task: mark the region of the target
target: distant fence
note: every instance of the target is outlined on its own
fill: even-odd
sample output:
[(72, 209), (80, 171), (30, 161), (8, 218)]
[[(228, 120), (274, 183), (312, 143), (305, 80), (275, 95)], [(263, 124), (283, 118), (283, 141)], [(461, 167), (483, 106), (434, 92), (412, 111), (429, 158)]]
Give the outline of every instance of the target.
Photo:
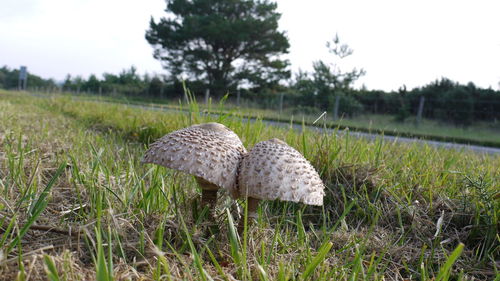
[[(262, 94), (248, 93), (244, 91), (230, 94), (225, 102), (230, 107), (252, 108), (271, 111), (278, 116), (288, 117), (293, 116), (297, 118), (318, 116), (326, 111), (329, 119), (347, 118), (367, 114), (393, 115), (396, 120), (402, 121), (412, 119), (417, 125), (425, 118), (439, 120), (460, 125), (466, 125), (476, 121), (499, 123), (500, 119), (500, 93), (489, 100), (471, 97), (467, 98), (441, 98), (411, 95), (404, 97), (394, 94), (387, 94), (379, 96), (356, 94), (344, 94), (332, 95), (329, 99), (328, 106), (313, 102), (306, 97), (286, 93)], [(76, 95), (83, 94), (109, 96), (124, 96), (137, 99), (160, 102), (166, 99), (144, 95), (123, 95), (117, 89), (112, 89), (105, 92), (100, 88), (96, 93), (77, 88), (70, 91), (63, 91)], [(63, 92), (62, 87), (35, 87), (27, 89), (34, 92), (55, 93)], [(209, 99), (216, 104), (220, 100), (215, 100), (207, 92), (197, 94), (196, 99), (200, 104), (207, 103)], [(179, 96), (169, 100), (178, 102)], [(180, 100), (184, 102), (185, 98)]]
[(278, 113), (297, 116), (306, 115), (320, 115), (326, 110), (330, 119), (345, 118), (368, 114), (394, 115), (395, 120), (403, 121), (407, 119), (413, 119), (417, 125), (424, 119), (433, 119), (460, 125), (466, 125), (476, 121), (481, 121), (497, 123), (500, 121), (500, 92), (497, 99), (463, 98), (443, 98), (427, 97), (423, 95), (402, 98), (396, 95), (389, 95), (378, 97), (357, 94), (349, 95), (333, 95), (326, 107), (322, 104), (315, 104), (304, 100), (304, 98), (285, 94), (250, 96), (240, 94), (239, 99), (237, 95), (229, 96), (228, 103), (238, 106), (272, 110)]

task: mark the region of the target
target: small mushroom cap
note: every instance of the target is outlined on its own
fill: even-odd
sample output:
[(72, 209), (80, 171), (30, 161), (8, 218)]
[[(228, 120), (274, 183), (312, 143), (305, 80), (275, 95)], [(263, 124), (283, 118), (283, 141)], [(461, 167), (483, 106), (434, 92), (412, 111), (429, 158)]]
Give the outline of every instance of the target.
[(282, 141), (278, 139), (272, 139), (257, 144), (245, 155), (241, 165), (239, 177), (239, 187), (241, 195), (263, 200), (273, 200), (278, 199), (288, 201), (299, 202), (310, 205), (323, 205), (324, 185), (318, 174), (314, 168), (299, 152)]
[(203, 179), (227, 190), (235, 197), (237, 194), (237, 177), (239, 164), (246, 150), (238, 136), (224, 125), (217, 123), (206, 123), (195, 125), (169, 133), (152, 144), (146, 152), (142, 161), (144, 163), (151, 163), (160, 165), (187, 173)]

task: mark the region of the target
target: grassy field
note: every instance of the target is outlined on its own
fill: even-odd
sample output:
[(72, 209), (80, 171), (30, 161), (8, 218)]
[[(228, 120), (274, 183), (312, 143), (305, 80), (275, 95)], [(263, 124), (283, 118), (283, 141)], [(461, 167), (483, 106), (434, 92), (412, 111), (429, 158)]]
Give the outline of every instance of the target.
[[(258, 121), (251, 123), (234, 116), (201, 114), (196, 104), (187, 105), (185, 113), (169, 113), (143, 110), (101, 102), (75, 101), (67, 97), (37, 98), (20, 93), (0, 91), (0, 280), (323, 280), (493, 280), (500, 273), (500, 237), (498, 233), (500, 200), (500, 156), (440, 149), (421, 144), (403, 144), (378, 140), (372, 142), (347, 135), (321, 134), (306, 130), (300, 133), (292, 130), (267, 127)], [(222, 122), (238, 134), (248, 149), (260, 141), (278, 137), (297, 149), (316, 167), (327, 187), (324, 207), (319, 208), (280, 202), (266, 202), (260, 205), (258, 222), (240, 237), (233, 230), (239, 218), (234, 203), (221, 193), (217, 209), (217, 231), (210, 232), (199, 206), (199, 189), (191, 176), (161, 167), (139, 164), (148, 143), (169, 132), (192, 124), (209, 121)]]
[[(311, 124), (316, 121), (316, 125), (325, 126), (342, 129), (348, 128), (351, 130), (396, 136), (400, 136), (458, 143), (480, 145), (494, 147), (500, 147), (500, 122), (476, 122), (468, 127), (455, 126), (451, 124), (429, 119), (423, 119), (417, 127), (414, 115), (408, 118), (403, 122), (396, 121), (394, 116), (390, 115), (372, 114), (363, 114), (352, 117), (342, 117), (338, 120), (333, 120), (333, 116), (329, 113), (319, 120), (316, 119), (324, 113), (319, 111), (312, 113), (304, 113), (299, 110), (292, 108), (286, 109), (281, 112), (276, 109), (268, 109), (239, 107), (230, 103), (226, 103), (224, 107), (226, 113), (237, 112), (246, 116), (264, 118), (262, 119), (269, 120)], [(119, 95), (111, 96), (103, 96), (82, 94), (77, 97), (87, 100), (96, 100), (157, 107), (162, 107), (174, 109), (180, 109), (179, 104), (168, 100), (150, 100), (142, 98), (131, 98)], [(209, 109), (211, 105), (200, 104), (200, 109), (205, 110)]]

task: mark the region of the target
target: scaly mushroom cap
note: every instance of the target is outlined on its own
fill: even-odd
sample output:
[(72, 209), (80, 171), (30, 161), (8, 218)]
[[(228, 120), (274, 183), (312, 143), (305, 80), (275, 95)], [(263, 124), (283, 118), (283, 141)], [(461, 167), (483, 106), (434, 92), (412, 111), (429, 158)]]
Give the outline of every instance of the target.
[(244, 158), (241, 165), (239, 177), (239, 187), (241, 195), (263, 200), (273, 200), (278, 199), (288, 201), (299, 202), (311, 205), (323, 205), (324, 185), (318, 174), (314, 168), (299, 152), (282, 141), (278, 139), (272, 139), (256, 144)]
[(224, 125), (217, 123), (205, 123), (191, 126), (168, 134), (159, 139), (151, 145), (146, 152), (142, 161), (144, 163), (152, 163), (160, 165), (185, 172), (203, 179), (227, 190), (235, 197), (237, 196), (237, 177), (239, 164), (246, 150), (238, 136)]

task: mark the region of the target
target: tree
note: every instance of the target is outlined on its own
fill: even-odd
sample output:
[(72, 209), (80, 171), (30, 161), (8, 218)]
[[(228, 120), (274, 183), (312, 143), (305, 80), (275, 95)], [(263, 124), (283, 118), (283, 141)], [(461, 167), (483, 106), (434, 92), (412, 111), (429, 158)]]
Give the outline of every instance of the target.
[[(309, 79), (310, 82), (302, 81), (297, 79), (295, 88), (300, 91), (304, 84), (314, 88), (314, 95), (315, 105), (319, 107), (323, 110), (328, 110), (332, 108), (335, 100), (335, 95), (341, 95), (341, 103), (343, 110), (348, 108), (350, 112), (345, 113), (353, 113), (362, 107), (353, 97), (346, 96), (355, 81), (365, 74), (364, 70), (355, 68), (349, 71), (343, 71), (337, 63), (328, 63), (321, 60), (313, 62), (313, 71), (310, 79), (308, 75), (300, 74), (301, 79)], [(346, 44), (342, 44), (337, 34), (332, 41), (325, 43), (328, 49), (339, 61), (353, 54), (353, 50)], [(312, 95), (303, 91), (302, 95)]]
[(88, 79), (88, 80), (84, 82), (83, 87), (84, 90), (89, 91), (93, 93), (97, 93), (99, 92), (99, 88), (101, 87), (99, 79), (97, 78), (95, 74), (91, 74)]
[(62, 87), (64, 92), (65, 91), (71, 91), (73, 88), (72, 82), (72, 78), (70, 74), (67, 74), (64, 81)]
[(262, 87), (271, 84), (277, 84), (280, 80), (288, 78), (290, 74), (287, 69), (289, 62), (278, 57), (289, 50), (289, 41), (283, 32), (278, 31), (278, 21), (281, 15), (276, 12), (277, 4), (266, 0), (167, 0), (167, 18), (161, 18), (158, 23), (151, 17), (150, 27), (146, 32), (146, 39), (154, 47), (154, 57), (164, 63), (164, 67), (177, 79), (202, 80), (215, 96), (219, 96), (243, 83), (252, 87)]
[(158, 97), (163, 98), (164, 86), (165, 86), (160, 76), (154, 75), (150, 80), (148, 84), (147, 82), (148, 88), (148, 93), (150, 96), (154, 96)]
[[(365, 74), (364, 70), (355, 68), (349, 71), (342, 71), (337, 63), (326, 63), (320, 59), (319, 61), (313, 62), (313, 76), (318, 88), (318, 98), (323, 105), (327, 105), (330, 109), (331, 107), (334, 95), (342, 93), (347, 94), (352, 85), (355, 81)], [(353, 54), (353, 50), (346, 44), (341, 43), (337, 33), (331, 42), (327, 42), (326, 45), (330, 53), (337, 57), (337, 60), (341, 60)]]

